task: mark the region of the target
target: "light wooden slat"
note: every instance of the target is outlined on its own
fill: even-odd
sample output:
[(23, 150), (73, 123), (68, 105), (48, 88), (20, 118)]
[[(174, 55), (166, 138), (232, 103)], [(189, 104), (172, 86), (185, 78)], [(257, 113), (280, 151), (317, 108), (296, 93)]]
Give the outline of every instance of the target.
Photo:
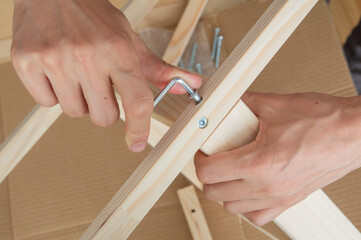
[(11, 44), (12, 40), (10, 38), (6, 39), (0, 40), (0, 64), (10, 62), (11, 60), (10, 54)]
[[(132, 175), (84, 234), (81, 239), (126, 239), (183, 168), (186, 164), (186, 159), (190, 159), (203, 144), (235, 104), (239, 98), (254, 80), (316, 3), (316, 0), (276, 0), (265, 13), (226, 61), (200, 92), (204, 99), (202, 104), (196, 106), (190, 105), (153, 150)], [(203, 115), (209, 118), (209, 123), (206, 129), (198, 129), (198, 121)]]
[[(56, 106), (52, 108), (45, 108), (39, 105), (37, 105), (27, 117), (0, 146), (0, 184), (6, 177), (36, 143), (41, 137), (51, 126), (62, 113), (60, 106)], [(124, 12), (126, 15), (130, 16), (130, 23), (133, 24), (133, 15), (137, 22), (143, 18), (144, 18), (146, 13), (145, 9), (153, 7), (156, 1), (152, 0), (152, 1), (133, 0), (129, 6), (131, 8), (126, 8)], [(0, 54), (7, 51), (4, 51), (8, 48), (10, 50), (11, 40), (6, 41), (0, 41)], [(0, 55), (0, 61), (6, 57)], [(136, 6), (141, 5), (137, 12), (136, 10)], [(7, 57), (10, 58), (9, 54)], [(40, 123), (42, 124), (35, 124)]]
[(200, 203), (196, 192), (194, 186), (188, 186), (188, 187), (181, 189), (177, 191), (178, 196), (189, 227), (193, 238), (193, 240), (212, 240), (211, 232), (210, 231), (205, 217)]
[(18, 163), (41, 137), (56, 120), (62, 113), (61, 109), (59, 105), (49, 108), (45, 108), (37, 105), (32, 111), (15, 130), (7, 139), (7, 140), (0, 145), (0, 182), (2, 182), (5, 178)]
[(181, 58), (187, 45), (188, 45), (190, 39), (203, 12), (208, 0), (190, 0), (185, 10), (173, 35), (166, 51), (163, 56), (163, 59), (167, 62), (173, 65), (178, 65), (179, 61)]

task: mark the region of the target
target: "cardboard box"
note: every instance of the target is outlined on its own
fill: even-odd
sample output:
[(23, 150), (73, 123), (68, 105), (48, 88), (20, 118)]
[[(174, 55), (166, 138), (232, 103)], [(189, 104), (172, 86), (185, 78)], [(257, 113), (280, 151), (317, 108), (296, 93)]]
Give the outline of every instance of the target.
[[(135, 154), (128, 152), (123, 139), (124, 131), (122, 123), (105, 129), (94, 126), (88, 118), (80, 119), (71, 119), (63, 115), (41, 139), (0, 186), (0, 239), (8, 240), (77, 239), (125, 181), (150, 150), (149, 147), (144, 153)], [(315, 8), (296, 31), (251, 87), (255, 91), (286, 93), (310, 91), (345, 96), (356, 95), (341, 49), (332, 20), (325, 3), (321, 0)], [(150, 212), (129, 239), (192, 239), (175, 191), (190, 184), (180, 175)], [(0, 68), (0, 139), (4, 140), (23, 119), (35, 104), (20, 82), (10, 64), (2, 64)], [(221, 26), (225, 41), (225, 54), (229, 54), (267, 7), (271, 1), (252, 0), (220, 14), (205, 18), (211, 31), (214, 25)], [(226, 213), (220, 206), (205, 199), (198, 193), (214, 239), (267, 239), (247, 223), (239, 224), (237, 218)], [(359, 206), (361, 191), (357, 186), (361, 181), (361, 171), (356, 171), (325, 189), (328, 194), (357, 227), (361, 229), (361, 210)], [(288, 239), (274, 224), (269, 224), (265, 228), (281, 239)]]

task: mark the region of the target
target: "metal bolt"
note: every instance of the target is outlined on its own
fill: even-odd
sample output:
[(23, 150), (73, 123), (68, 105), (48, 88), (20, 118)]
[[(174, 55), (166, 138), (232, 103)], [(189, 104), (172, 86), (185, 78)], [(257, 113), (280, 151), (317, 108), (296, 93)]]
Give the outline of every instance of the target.
[(213, 61), (214, 60), (216, 56), (216, 51), (217, 47), (218, 37), (220, 33), (220, 28), (215, 28), (214, 31), (214, 37), (212, 51), (212, 53), (211, 57)]
[(192, 51), (191, 56), (189, 67), (189, 70), (192, 71), (193, 69), (194, 64), (197, 52), (198, 44), (196, 43), (194, 43)]
[(197, 63), (196, 66), (197, 71), (199, 74), (203, 74), (202, 67), (203, 66), (199, 63)]
[(182, 59), (180, 59), (179, 63), (179, 67), (183, 69), (185, 69), (185, 67)]
[(220, 64), (221, 48), (222, 48), (223, 36), (219, 36), (218, 38), (217, 47), (216, 54), (216, 58), (215, 67), (218, 68), (219, 68)]
[(199, 128), (203, 129), (208, 125), (208, 121), (206, 117), (201, 117), (198, 123)]

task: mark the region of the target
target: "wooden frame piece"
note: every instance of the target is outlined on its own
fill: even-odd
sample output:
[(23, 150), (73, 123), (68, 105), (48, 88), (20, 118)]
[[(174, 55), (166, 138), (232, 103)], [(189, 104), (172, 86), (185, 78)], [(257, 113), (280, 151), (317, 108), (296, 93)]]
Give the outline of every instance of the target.
[(6, 39), (0, 40), (0, 64), (6, 63), (11, 61), (10, 53), (11, 45), (12, 41), (11, 38)]
[(193, 185), (186, 187), (181, 189), (177, 191), (178, 196), (189, 227), (193, 238), (193, 240), (212, 240), (211, 232), (210, 231), (205, 217), (200, 203), (195, 189)]
[[(178, 119), (148, 156), (141, 164), (87, 230), (80, 239), (126, 239), (132, 232), (186, 164), (186, 160), (191, 158), (213, 132), (236, 103), (240, 97), (277, 52), (295, 29), (316, 3), (316, 0), (275, 0), (252, 29), (216, 73), (200, 91), (204, 99), (202, 104), (196, 106), (190, 105)], [(205, 129), (198, 128), (198, 120), (205, 116), (210, 121)]]
[(163, 56), (163, 60), (173, 65), (177, 66), (187, 46), (203, 12), (208, 1), (209, 0), (193, 0), (188, 2), (187, 6), (180, 20), (168, 46)]

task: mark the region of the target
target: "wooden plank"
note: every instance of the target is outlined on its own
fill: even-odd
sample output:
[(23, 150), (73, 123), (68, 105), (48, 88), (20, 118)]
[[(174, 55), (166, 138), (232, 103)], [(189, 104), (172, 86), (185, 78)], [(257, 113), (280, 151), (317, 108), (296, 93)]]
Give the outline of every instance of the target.
[(0, 182), (2, 182), (11, 171), (34, 145), (48, 129), (56, 120), (61, 115), (62, 111), (60, 105), (55, 106), (50, 108), (46, 108), (39, 105), (37, 105), (28, 115), (23, 121), (12, 133), (0, 146)]
[(183, 211), (185, 215), (187, 222), (194, 240), (213, 240), (205, 217), (200, 203), (196, 192), (194, 186), (188, 186), (188, 187), (178, 190), (177, 193), (182, 206)]
[[(126, 239), (132, 232), (186, 164), (186, 160), (191, 158), (207, 139), (258, 75), (316, 3), (318, 0), (275, 0), (269, 8), (226, 61), (216, 73), (201, 90), (200, 94), (204, 97), (203, 103), (196, 106), (191, 104), (137, 169), (95, 220), (80, 239)], [(210, 121), (205, 129), (198, 128), (198, 120), (204, 116)]]
[[(52, 108), (47, 108), (37, 105), (21, 124), (17, 127), (7, 139), (7, 140), (0, 145), (0, 184), (6, 177), (41, 137), (51, 126), (61, 114), (62, 111), (59, 105)], [(134, 15), (137, 22), (145, 16), (145, 9), (153, 7), (156, 1), (151, 1), (133, 0), (129, 6), (130, 8), (125, 9), (124, 13), (130, 16), (130, 20), (132, 21)], [(11, 41), (7, 41), (7, 44), (1, 45), (5, 42), (0, 42), (0, 53), (4, 53), (6, 49), (10, 49)], [(137, 5), (141, 5), (138, 11), (134, 11)], [(0, 54), (0, 60), (6, 58), (1, 55)], [(9, 59), (11, 57), (7, 55)]]
[(11, 46), (11, 42), (12, 42), (11, 38), (6, 39), (0, 40), (0, 64), (6, 63), (11, 61), (10, 52)]
[(188, 45), (190, 39), (193, 33), (206, 5), (209, 0), (191, 0), (188, 4), (184, 12), (174, 33), (166, 51), (163, 56), (163, 59), (170, 64), (177, 65), (181, 58), (187, 45)]

